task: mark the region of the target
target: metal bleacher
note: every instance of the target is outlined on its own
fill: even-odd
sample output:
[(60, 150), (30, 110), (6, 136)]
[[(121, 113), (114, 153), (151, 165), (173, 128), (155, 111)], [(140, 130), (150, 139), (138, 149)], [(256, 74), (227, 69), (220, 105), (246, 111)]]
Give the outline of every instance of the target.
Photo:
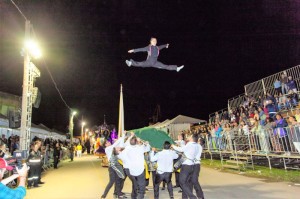
[[(213, 159), (220, 159), (224, 168), (241, 169), (250, 168), (254, 169), (254, 165), (262, 165), (267, 166), (271, 169), (275, 167), (287, 169), (300, 169), (300, 149), (296, 149), (295, 143), (300, 143), (300, 127), (288, 127), (284, 129), (287, 135), (283, 138), (276, 134), (276, 129), (263, 129), (260, 134), (253, 133), (249, 135), (241, 135), (236, 132), (234, 138), (223, 135), (217, 148), (212, 144), (213, 140), (207, 136), (204, 148), (204, 156)], [(298, 86), (300, 86), (300, 64), (291, 68), (279, 72), (244, 86), (245, 93), (239, 95), (228, 100), (228, 108), (215, 112), (209, 115), (209, 121), (211, 122), (215, 121), (216, 113), (220, 119), (225, 110), (229, 112), (233, 109), (239, 107), (245, 100), (247, 96), (252, 97), (257, 100), (260, 95), (262, 97), (268, 93), (274, 95), (275, 93), (274, 82), (281, 79), (281, 76), (284, 72), (287, 76), (291, 76)], [(284, 118), (294, 114), (295, 109), (300, 107), (299, 103), (298, 106), (285, 109), (280, 111)], [(299, 89), (298, 91), (298, 96), (300, 96)]]

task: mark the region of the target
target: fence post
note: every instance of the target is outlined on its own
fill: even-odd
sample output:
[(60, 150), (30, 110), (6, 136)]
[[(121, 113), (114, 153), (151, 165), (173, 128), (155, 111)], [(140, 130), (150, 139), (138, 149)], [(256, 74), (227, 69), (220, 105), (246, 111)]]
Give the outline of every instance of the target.
[(263, 78), (261, 81), (262, 81), (263, 90), (265, 95), (266, 95), (266, 90)]
[(228, 101), (228, 111), (229, 113), (231, 109), (230, 108), (229, 99)]

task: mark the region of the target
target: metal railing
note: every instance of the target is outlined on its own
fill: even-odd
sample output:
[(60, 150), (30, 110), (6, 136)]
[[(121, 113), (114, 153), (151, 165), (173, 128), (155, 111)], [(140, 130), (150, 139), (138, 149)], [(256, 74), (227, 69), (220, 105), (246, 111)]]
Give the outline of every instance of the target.
[[(264, 78), (255, 82), (248, 84), (244, 86), (245, 90), (245, 94), (250, 95), (256, 97), (258, 97), (258, 95), (262, 95), (268, 93), (270, 93), (274, 95), (276, 92), (274, 85), (274, 82), (281, 79), (281, 75), (284, 74), (288, 77), (291, 76), (292, 78), (296, 83), (296, 85), (300, 85), (300, 65), (297, 65), (297, 66), (290, 68), (286, 70), (281, 71), (277, 73)], [(283, 87), (283, 86), (284, 85), (280, 86)], [(282, 88), (281, 88), (282, 90), (284, 89)], [(283, 94), (285, 93), (283, 92), (282, 92)]]
[(222, 118), (224, 113), (226, 113), (227, 112), (228, 114), (228, 108), (223, 108), (225, 109), (222, 109), (213, 113), (209, 114), (209, 123), (214, 122), (216, 119), (216, 112), (218, 114), (219, 118)]
[(245, 94), (240, 94), (242, 95), (239, 95), (230, 99), (228, 99), (228, 108), (229, 110), (233, 108), (235, 108), (241, 105), (245, 100)]
[[(249, 157), (249, 163), (253, 163), (256, 157), (265, 157), (271, 170), (273, 164), (280, 164), (286, 169), (291, 168), (300, 167), (300, 123), (299, 125), (286, 127), (282, 128), (270, 128), (266, 129), (259, 127), (253, 127), (249, 133), (245, 134), (243, 132), (241, 129), (233, 129), (229, 131), (223, 131), (220, 137), (205, 136), (205, 141), (203, 144), (203, 151), (212, 154), (220, 154), (221, 160), (222, 162), (222, 154), (230, 154), (237, 157), (243, 156)], [(277, 159), (283, 159), (283, 161), (275, 162), (271, 162)], [(297, 159), (297, 161), (288, 161), (286, 160)], [(211, 159), (213, 158), (211, 154)]]
[[(299, 85), (300, 87), (300, 65), (298, 65), (288, 69), (269, 76), (262, 79), (246, 85), (244, 86), (245, 92), (245, 93), (232, 98), (228, 99), (228, 110), (235, 108), (241, 105), (245, 100), (245, 95), (247, 95), (255, 98), (256, 100), (259, 96), (263, 96), (268, 93), (272, 94), (272, 95), (276, 94), (276, 90), (274, 86), (275, 79), (276, 80), (280, 80), (282, 76), (280, 75), (285, 74), (288, 78), (290, 75), (295, 82), (296, 86)], [(281, 86), (281, 90), (286, 90), (286, 86), (282, 85)], [(214, 113), (213, 113), (209, 115), (209, 118), (213, 118)], [(286, 92), (282, 92), (283, 95)]]

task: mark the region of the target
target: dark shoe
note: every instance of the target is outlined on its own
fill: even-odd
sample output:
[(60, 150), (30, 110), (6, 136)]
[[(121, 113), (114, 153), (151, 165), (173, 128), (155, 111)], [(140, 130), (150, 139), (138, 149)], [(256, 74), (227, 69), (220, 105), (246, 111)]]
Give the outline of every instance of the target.
[(178, 193), (182, 193), (182, 192), (181, 188), (178, 192)]
[(165, 186), (164, 188), (163, 186), (161, 190), (165, 190)]
[(44, 184), (46, 183), (41, 181), (39, 182), (37, 183), (39, 184)]
[(36, 188), (41, 187), (39, 185), (35, 185), (32, 187)]
[(173, 188), (177, 188), (181, 186), (176, 185), (174, 186), (173, 187)]
[(121, 192), (119, 195), (119, 199), (120, 197), (127, 198), (125, 194), (126, 193)]

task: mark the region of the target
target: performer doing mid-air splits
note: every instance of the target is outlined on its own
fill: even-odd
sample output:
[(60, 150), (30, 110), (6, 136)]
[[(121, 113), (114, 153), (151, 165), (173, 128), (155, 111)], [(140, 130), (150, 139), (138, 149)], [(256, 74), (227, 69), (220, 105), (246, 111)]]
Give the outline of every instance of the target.
[(126, 64), (130, 67), (130, 66), (141, 67), (152, 67), (160, 69), (172, 70), (176, 70), (178, 72), (185, 66), (183, 65), (177, 68), (177, 65), (166, 65), (158, 61), (157, 59), (159, 55), (160, 50), (164, 48), (168, 48), (169, 46), (169, 44), (162, 45), (160, 46), (156, 46), (157, 42), (157, 39), (152, 37), (150, 40), (150, 45), (146, 47), (142, 48), (134, 49), (128, 51), (128, 53), (143, 52), (148, 52), (148, 56), (146, 61), (141, 62), (137, 62), (131, 59), (132, 60), (126, 60)]

